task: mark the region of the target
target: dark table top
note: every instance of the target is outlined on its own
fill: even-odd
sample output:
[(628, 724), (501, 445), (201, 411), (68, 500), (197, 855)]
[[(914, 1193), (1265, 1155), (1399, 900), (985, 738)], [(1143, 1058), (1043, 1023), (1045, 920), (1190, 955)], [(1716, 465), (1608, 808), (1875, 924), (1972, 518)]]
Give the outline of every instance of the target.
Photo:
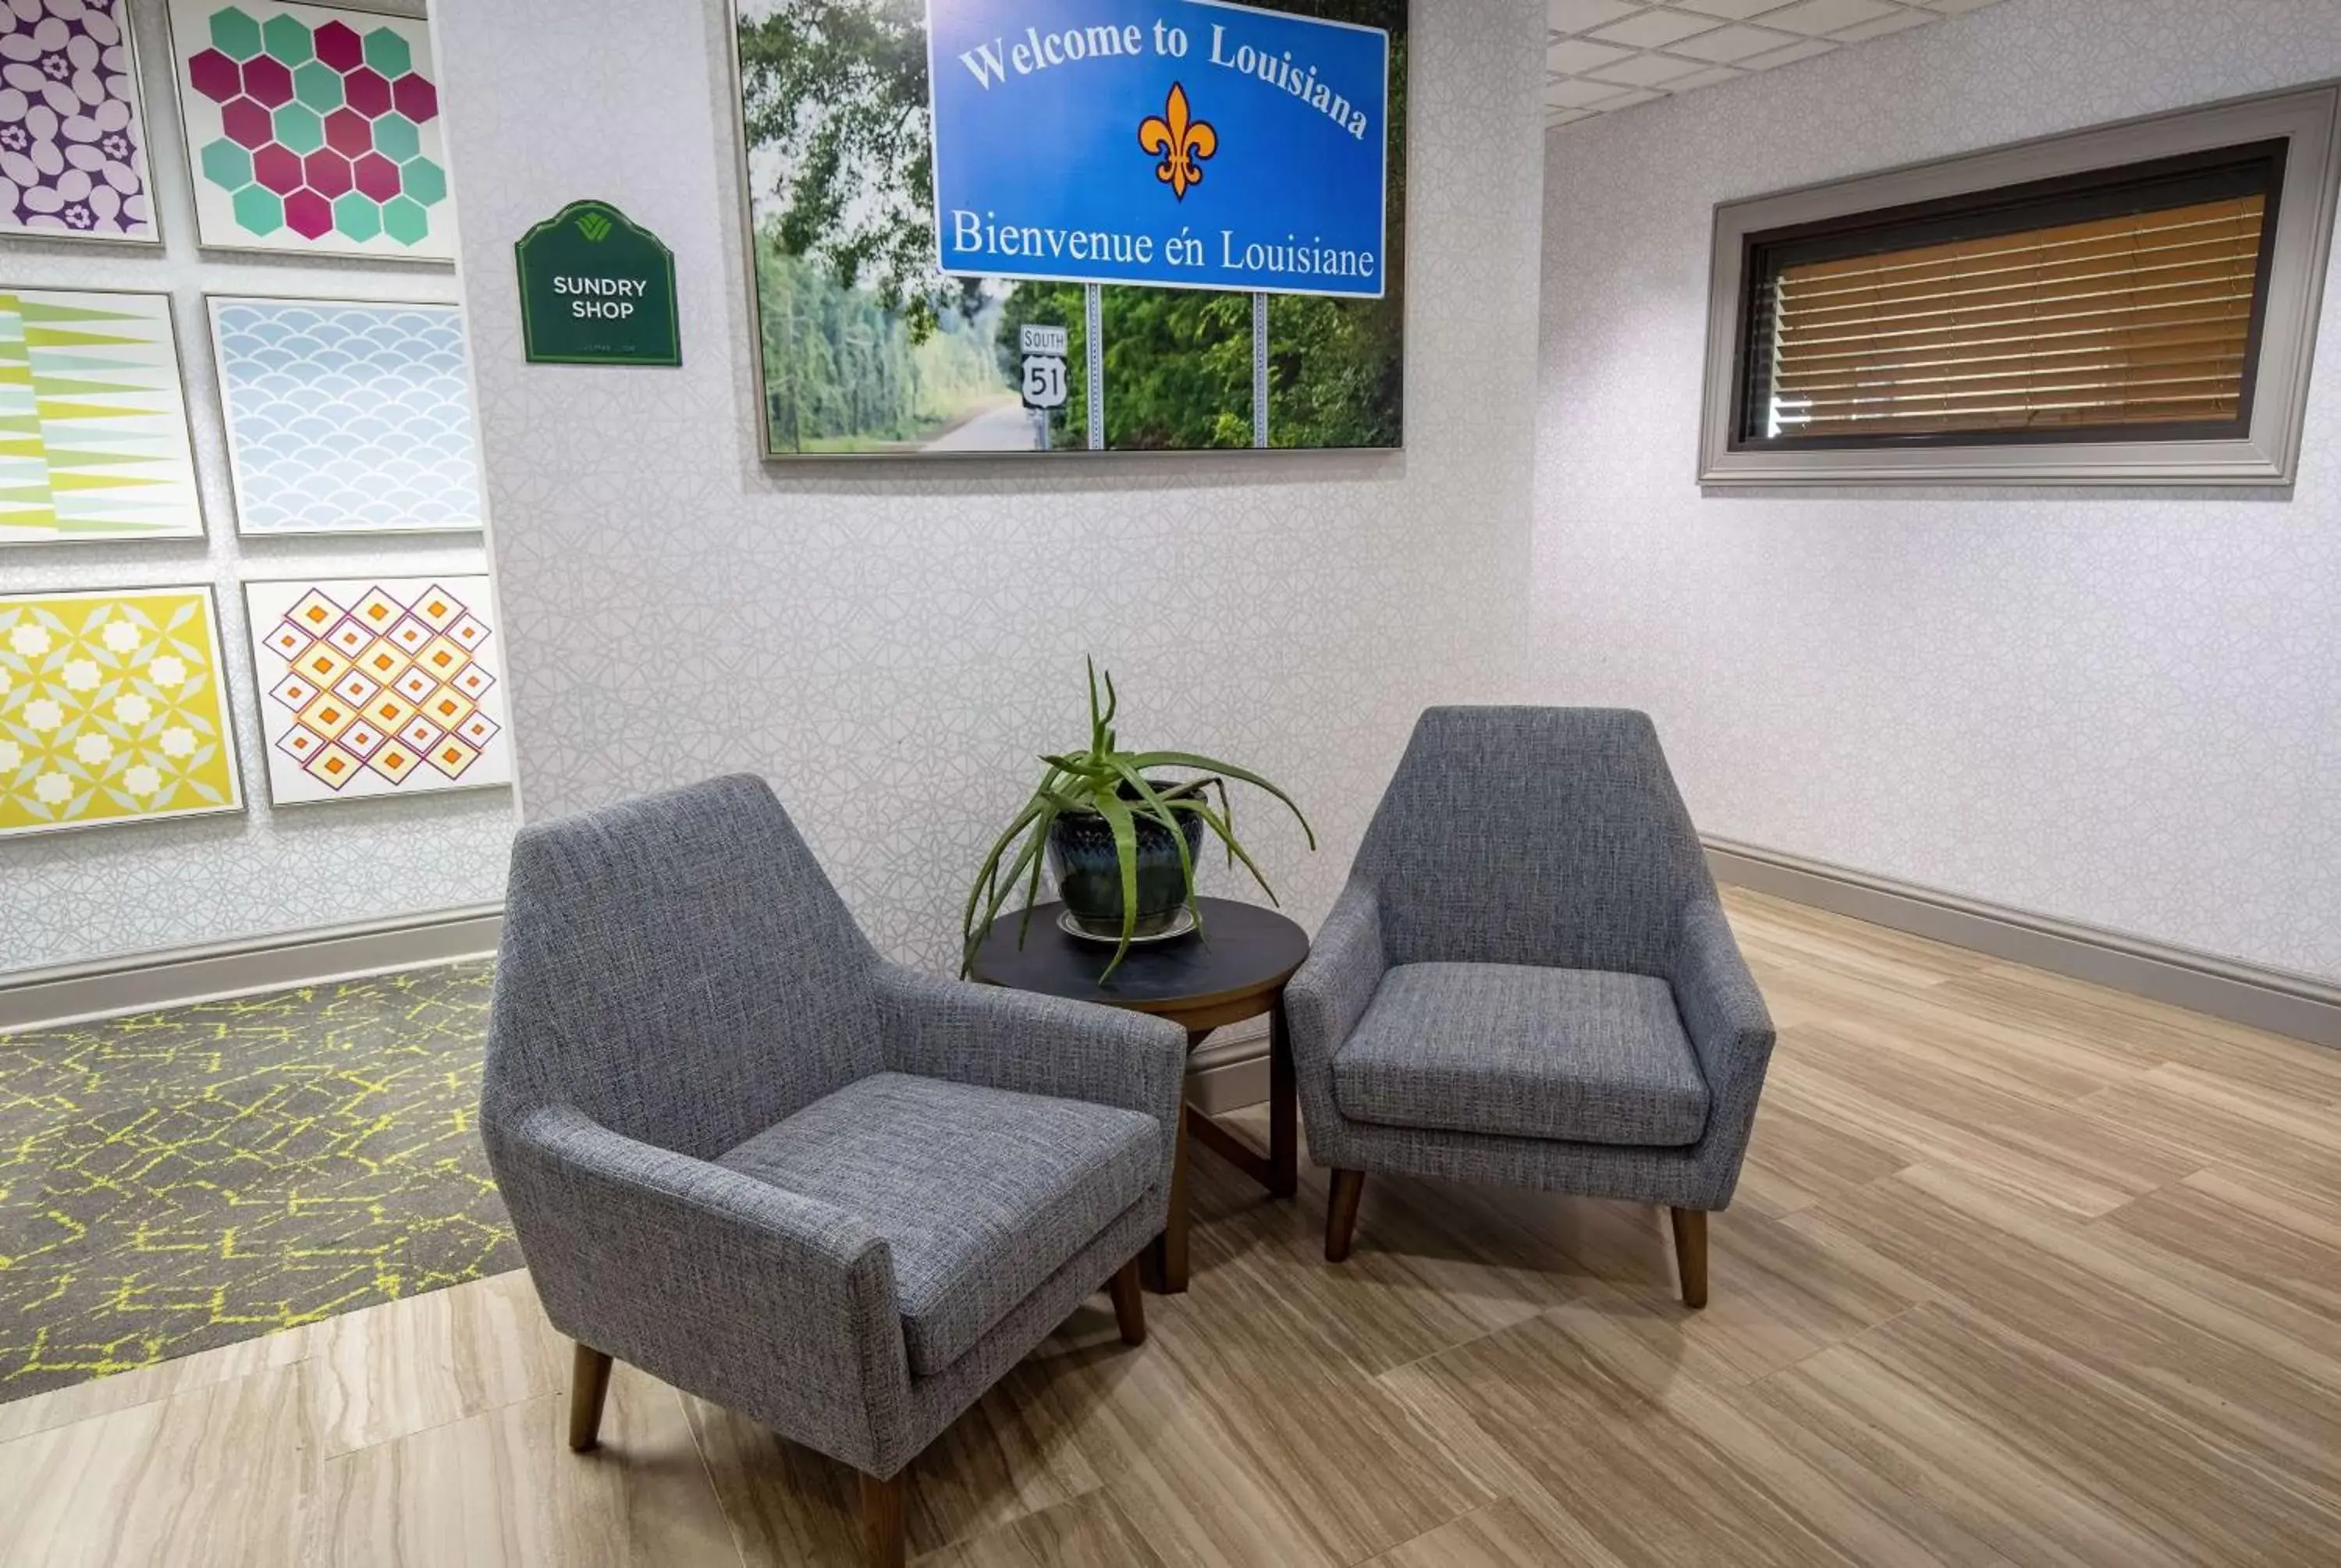
[(1101, 986), (1098, 979), (1112, 958), (1113, 944), (1076, 939), (1059, 928), (1060, 902), (1035, 905), (1024, 943), (1017, 944), (1021, 914), (1011, 912), (996, 920), (978, 949), (971, 970), (973, 978), (985, 983), (1146, 1012), (1170, 1012), (1211, 1007), (1275, 991), (1309, 954), (1308, 936), (1296, 923), (1271, 909), (1232, 900), (1200, 898), (1202, 932), (1153, 943), (1133, 943), (1118, 970)]

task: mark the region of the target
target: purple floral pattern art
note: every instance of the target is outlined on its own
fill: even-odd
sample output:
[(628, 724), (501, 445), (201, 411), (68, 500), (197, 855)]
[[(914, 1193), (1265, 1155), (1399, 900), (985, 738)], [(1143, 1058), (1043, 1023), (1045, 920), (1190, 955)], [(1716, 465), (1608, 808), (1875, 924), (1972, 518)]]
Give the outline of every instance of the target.
[(157, 238), (150, 204), (135, 72), (124, 19), (129, 0), (0, 0), (0, 230), (147, 241)]

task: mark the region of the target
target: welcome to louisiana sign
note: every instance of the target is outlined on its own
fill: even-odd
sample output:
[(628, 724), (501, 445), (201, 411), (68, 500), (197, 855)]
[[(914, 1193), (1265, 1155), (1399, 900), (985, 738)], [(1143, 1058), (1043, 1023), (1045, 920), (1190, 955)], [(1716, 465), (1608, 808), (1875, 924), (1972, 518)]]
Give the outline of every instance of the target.
[(941, 270), (957, 275), (1380, 298), (1385, 288), (1390, 38), (1382, 29), (1206, 0), (928, 0), (928, 32), (937, 249)]

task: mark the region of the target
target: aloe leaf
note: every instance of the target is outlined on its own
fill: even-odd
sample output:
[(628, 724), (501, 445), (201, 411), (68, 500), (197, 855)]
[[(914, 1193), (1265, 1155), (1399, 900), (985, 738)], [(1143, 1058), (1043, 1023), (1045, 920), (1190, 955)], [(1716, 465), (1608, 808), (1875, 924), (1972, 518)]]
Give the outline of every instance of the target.
[(1311, 851), (1317, 848), (1313, 830), (1295, 801), (1284, 790), (1256, 773), (1210, 758), (1179, 751), (1154, 751), (1129, 759), (1131, 765), (1141, 769), (1159, 766), (1184, 767), (1230, 777), (1260, 788), (1287, 806), (1303, 828)]
[(1190, 811), (1199, 816), (1227, 847), (1233, 860), (1240, 862), (1273, 904), (1281, 904), (1261, 871), (1234, 836), (1225, 820), (1200, 801), (1184, 800), (1170, 803), (1172, 809)]
[(963, 934), (972, 934), (976, 908), (988, 888), (991, 886), (1001, 858), (1019, 834), (1026, 829), (1043, 808), (1040, 799), (1036, 799), (1028, 803), (992, 845), (980, 869), (963, 911)]
[(1119, 771), (1136, 791), (1149, 816), (1160, 823), (1171, 836), (1180, 864), (1186, 889), (1185, 906), (1194, 918), (1198, 932), (1201, 929), (1202, 917), (1195, 898), (1195, 869), (1183, 831), (1167, 799), (1141, 774), (1125, 764), (1117, 763)]
[(1099, 978), (1101, 982), (1110, 978), (1126, 955), (1135, 932), (1137, 888), (1137, 843), (1135, 819), (1128, 805), (1108, 790), (1095, 797), (1095, 808), (1105, 819), (1113, 836), (1119, 864), (1122, 906), (1122, 933), (1111, 961)]
[[(1059, 811), (1051, 807), (1034, 827), (1031, 844), (1033, 850), (1019, 928), (1018, 943), (1021, 949), (1028, 937), (1033, 908), (1036, 900), (1045, 859), (1045, 849), (1050, 830)], [(1015, 874), (1011, 872), (1010, 880), (1012, 887)]]

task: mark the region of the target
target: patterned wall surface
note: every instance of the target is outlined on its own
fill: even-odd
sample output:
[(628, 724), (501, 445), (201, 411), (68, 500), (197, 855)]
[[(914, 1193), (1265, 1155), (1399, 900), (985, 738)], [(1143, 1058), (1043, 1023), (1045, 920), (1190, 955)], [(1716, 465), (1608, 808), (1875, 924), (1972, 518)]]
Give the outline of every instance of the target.
[(247, 533), (354, 532), (478, 529), (483, 519), (462, 312), (448, 306), (218, 299), (209, 303), (226, 411), (238, 528)]
[[(514, 812), (511, 792), (498, 789), (343, 803), (329, 811), (272, 810), (262, 776), (246, 767), (244, 815), (46, 835), (0, 842), (0, 886), (6, 888), (7, 917), (0, 921), (0, 974), (169, 948), (199, 931), (206, 942), (500, 901)], [(0, 567), (11, 590), (212, 582), (227, 646), (244, 646), (242, 577), (475, 574), (484, 570), (484, 550), (473, 534), (252, 539), (236, 536), (204, 293), (260, 297), (330, 293), (335, 299), (456, 301), (450, 271), (350, 257), (324, 269), (314, 258), (199, 253), (175, 116), (164, 109), (153, 122), (154, 166), (178, 174), (159, 183), (162, 251), (24, 238), (8, 243), (9, 280), (23, 287), (168, 290), (174, 301), (206, 513), (215, 521), (205, 540), (88, 543), (0, 551)], [(149, 105), (169, 104), (171, 62), (160, 0), (134, 4)], [(265, 747), (249, 659), (227, 660), (238, 755), (255, 763)], [(412, 0), (384, 0), (385, 8), (420, 12)]]
[[(1298, 915), (1321, 915), (1418, 710), (1429, 700), (1501, 698), (1517, 690), (1527, 528), (1539, 167), (1542, 12), (1521, 0), (1419, 0), (1413, 8), (1406, 452), (1097, 459), (1045, 473), (971, 458), (961, 467), (759, 468), (723, 7), (693, 0), (443, 0), (436, 8), (455, 163), (463, 173), (464, 262), (523, 799), (536, 818), (735, 768), (769, 776), (878, 943), (901, 957), (948, 963), (964, 883), (1048, 750), (1082, 733), (1081, 655), (1094, 650), (1118, 677), (1131, 743), (1181, 743), (1256, 767), (1295, 790), (1325, 838), (1318, 857), (1266, 809), (1240, 823)], [(685, 364), (678, 371), (523, 366), (509, 241), (581, 193), (612, 199), (675, 249)]]
[(2311, 975), (2341, 978), (2341, 278), (2329, 283), (2300, 478), (2294, 493), (1958, 491), (1701, 497), (1695, 472), (1711, 210), (1715, 202), (2341, 74), (2341, 7), (2327, 0), (2007, 0), (1977, 13), (1757, 78), (1574, 125), (1549, 143), (1536, 571), (1541, 630), (1535, 678), (1543, 697), (1631, 702), (1655, 711), (1694, 812), (1706, 829), (1787, 851)]
[(204, 528), (169, 297), (159, 293), (17, 290), (0, 293), (0, 544), (85, 541), (109, 538), (199, 537)]
[(14, 0), (0, 8), (0, 232), (17, 231), (151, 242), (155, 236), (146, 159), (147, 133), (125, 20), (129, 0)]

